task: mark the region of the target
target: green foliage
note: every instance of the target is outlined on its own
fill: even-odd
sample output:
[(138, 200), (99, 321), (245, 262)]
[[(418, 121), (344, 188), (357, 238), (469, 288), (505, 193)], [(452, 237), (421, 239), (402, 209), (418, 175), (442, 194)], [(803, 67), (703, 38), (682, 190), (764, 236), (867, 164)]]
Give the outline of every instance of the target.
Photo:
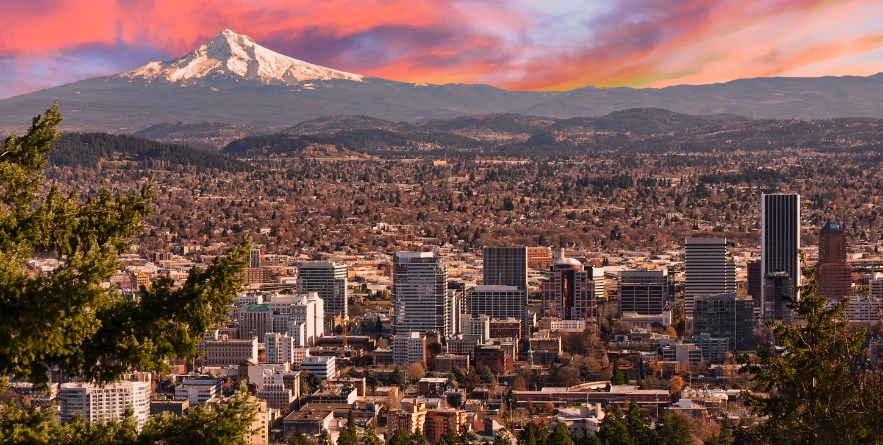
[(318, 439), (317, 444), (318, 445), (334, 445), (330, 434), (327, 430), (323, 428)]
[(194, 149), (189, 146), (163, 143), (131, 136), (102, 133), (66, 133), (52, 144), (55, 150), (49, 156), (52, 165), (61, 166), (81, 166), (93, 168), (103, 161), (120, 160), (129, 160), (139, 162), (161, 161), (166, 166), (188, 165), (203, 169), (217, 169), (236, 172), (251, 170), (251, 165), (215, 152)]
[(355, 421), (353, 409), (351, 408), (348, 414), (348, 420), (338, 437), (336, 445), (359, 445), (358, 440)]
[(312, 146), (317, 145), (335, 145), (339, 150), (343, 148), (325, 139), (311, 136), (296, 136), (288, 134), (271, 134), (269, 135), (251, 136), (233, 141), (223, 148), (223, 152), (227, 153), (234, 156), (250, 156), (261, 155), (265, 156), (274, 154), (299, 155)]
[(715, 434), (703, 441), (703, 445), (733, 445), (733, 439), (731, 435), (729, 426), (725, 424), (721, 426), (719, 433)]
[(382, 445), (383, 443), (379, 438), (376, 433), (373, 423), (369, 422), (366, 426), (365, 433), (363, 441), (363, 445)]
[[(45, 181), (42, 173), (61, 119), (57, 103), (43, 115), (35, 118), (25, 137), (7, 137), (0, 158), (0, 340), (0, 375), (12, 375), (39, 385), (47, 384), (47, 370), (56, 366), (67, 375), (102, 383), (111, 382), (132, 371), (168, 372), (168, 360), (194, 356), (200, 336), (226, 319), (226, 307), (240, 289), (250, 247), (248, 240), (205, 269), (192, 269), (182, 289), (172, 290), (170, 280), (143, 291), (139, 301), (124, 300), (115, 290), (101, 287), (118, 268), (117, 256), (128, 248), (128, 238), (137, 233), (143, 216), (149, 212), (153, 194), (151, 185), (134, 194), (113, 197), (107, 190), (82, 203), (75, 190), (63, 197), (58, 186), (52, 185), (46, 194), (40, 193)], [(135, 436), (132, 420), (91, 424), (79, 419), (60, 426), (45, 412), (23, 410), (12, 404), (0, 410), (0, 443), (131, 443)], [(158, 416), (150, 420), (137, 439), (146, 443), (165, 443), (166, 438), (188, 437), (189, 443), (239, 443), (253, 416), (253, 408), (248, 407), (242, 393), (221, 409), (210, 411), (195, 407), (189, 416)], [(32, 254), (63, 259), (62, 265), (46, 275), (29, 275), (25, 265)]]
[(635, 444), (636, 445), (652, 445), (658, 443), (658, 438), (656, 432), (649, 427), (650, 422), (634, 399), (630, 403), (625, 417), (629, 432)]
[(313, 445), (313, 444), (302, 432), (298, 432), (290, 437), (288, 441), (288, 445)]
[(843, 444), (876, 443), (883, 432), (879, 419), (883, 409), (880, 394), (883, 383), (878, 365), (866, 355), (868, 351), (862, 348), (865, 338), (865, 329), (853, 330), (848, 328), (848, 321), (844, 315), (846, 301), (827, 308), (825, 297), (817, 293), (816, 270), (804, 268), (805, 284), (798, 288), (800, 301), (789, 300), (789, 308), (804, 321), (795, 325), (770, 322), (776, 344), (784, 349), (782, 353), (759, 346), (758, 351), (759, 362), (753, 363), (745, 353), (738, 357), (743, 372), (752, 374), (758, 392), (769, 394), (763, 396), (748, 391), (742, 392), (747, 404), (755, 414), (767, 419), (758, 426), (757, 432), (764, 443), (792, 444), (838, 443)]
[(663, 445), (694, 445), (694, 441), (692, 437), (691, 429), (685, 418), (678, 414), (665, 410), (658, 420), (655, 431), (657, 436), (656, 444)]
[(407, 383), (406, 377), (404, 373), (399, 366), (396, 366), (392, 374), (391, 378), (391, 382), (395, 385), (400, 387), (404, 387)]
[(186, 415), (178, 416), (166, 413), (149, 418), (141, 432), (137, 432), (137, 424), (130, 411), (122, 421), (110, 420), (91, 423), (79, 416), (64, 424), (57, 424), (51, 410), (24, 410), (14, 404), (4, 407), (0, 413), (0, 444), (65, 445), (95, 444), (102, 445), (171, 444), (206, 445), (223, 443), (237, 445), (246, 443), (245, 436), (250, 430), (257, 406), (249, 400), (249, 394), (243, 385), (237, 392), (235, 396), (219, 406), (212, 408), (197, 406), (190, 409)]
[(605, 416), (600, 425), (599, 431), (597, 435), (601, 443), (605, 445), (637, 445), (631, 435), (629, 429), (628, 423), (622, 413), (616, 405), (611, 405), (606, 411)]
[(422, 431), (418, 430), (413, 434), (411, 436), (411, 445), (427, 445), (427, 442), (425, 437)]
[(575, 445), (569, 430), (565, 422), (559, 422), (556, 426), (551, 434), (548, 439), (548, 445)]
[(402, 429), (396, 429), (391, 437), (387, 442), (387, 445), (411, 445), (411, 435), (408, 430)]
[(480, 379), (481, 383), (485, 384), (489, 384), (495, 381), (495, 377), (492, 371), (489, 367), (486, 366), (481, 369), (480, 374)]
[(494, 438), (493, 445), (511, 445), (510, 437), (508, 432), (504, 429), (500, 429), (502, 430), (497, 431), (497, 436)]
[(523, 428), (518, 437), (518, 445), (548, 445), (549, 434), (548, 433), (548, 429), (545, 423), (539, 423), (529, 422), (523, 426)]

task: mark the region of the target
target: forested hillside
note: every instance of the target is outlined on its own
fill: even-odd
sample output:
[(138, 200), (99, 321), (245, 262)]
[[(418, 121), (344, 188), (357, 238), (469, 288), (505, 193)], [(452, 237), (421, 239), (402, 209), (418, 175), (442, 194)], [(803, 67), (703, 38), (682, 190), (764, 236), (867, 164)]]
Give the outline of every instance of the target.
[(157, 163), (166, 167), (173, 167), (179, 165), (187, 165), (202, 169), (216, 169), (235, 172), (251, 170), (250, 164), (220, 154), (198, 150), (187, 146), (163, 143), (130, 136), (101, 133), (67, 133), (52, 143), (55, 150), (50, 155), (50, 164), (58, 166), (78, 166), (95, 167), (99, 162), (112, 161), (128, 161)]

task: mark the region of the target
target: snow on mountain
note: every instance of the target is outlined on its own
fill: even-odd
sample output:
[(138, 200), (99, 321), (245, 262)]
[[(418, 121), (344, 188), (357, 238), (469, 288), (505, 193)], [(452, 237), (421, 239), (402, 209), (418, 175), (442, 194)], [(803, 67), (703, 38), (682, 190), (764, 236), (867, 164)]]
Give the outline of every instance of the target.
[(170, 62), (151, 62), (134, 70), (119, 75), (120, 78), (139, 79), (150, 81), (161, 79), (172, 83), (189, 84), (206, 84), (213, 80), (229, 79), (234, 80), (242, 79), (267, 84), (294, 85), (306, 81), (338, 79), (356, 81), (362, 81), (365, 77), (304, 62), (279, 54), (259, 45), (251, 38), (226, 29), (201, 47), (184, 57)]

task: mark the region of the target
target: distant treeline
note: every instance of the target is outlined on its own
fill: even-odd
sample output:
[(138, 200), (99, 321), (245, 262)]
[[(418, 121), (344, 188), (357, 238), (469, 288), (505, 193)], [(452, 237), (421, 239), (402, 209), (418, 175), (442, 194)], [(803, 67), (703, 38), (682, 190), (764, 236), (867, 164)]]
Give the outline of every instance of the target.
[(278, 154), (290, 154), (295, 155), (303, 151), (312, 145), (339, 145), (326, 139), (313, 136), (303, 135), (299, 136), (288, 134), (278, 134), (273, 134), (247, 137), (233, 141), (223, 148), (223, 152), (233, 156), (248, 156)]
[(217, 169), (234, 172), (251, 170), (251, 165), (221, 154), (208, 152), (181, 145), (162, 143), (136, 137), (103, 133), (64, 133), (59, 140), (53, 142), (54, 151), (49, 154), (49, 163), (58, 166), (77, 166), (94, 167), (103, 161), (125, 160), (143, 162), (160, 161), (167, 166), (184, 165), (191, 166), (201, 169)]

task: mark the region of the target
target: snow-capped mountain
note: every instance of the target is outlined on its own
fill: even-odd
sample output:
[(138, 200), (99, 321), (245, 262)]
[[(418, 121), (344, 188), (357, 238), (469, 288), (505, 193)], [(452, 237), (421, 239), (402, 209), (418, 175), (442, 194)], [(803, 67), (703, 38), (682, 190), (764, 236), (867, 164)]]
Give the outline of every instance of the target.
[(149, 81), (160, 79), (171, 83), (192, 84), (206, 84), (218, 80), (237, 80), (242, 79), (269, 85), (295, 85), (305, 81), (328, 80), (336, 79), (340, 80), (363, 81), (362, 76), (319, 66), (282, 55), (261, 46), (248, 36), (226, 29), (186, 56), (170, 62), (151, 62), (134, 70), (119, 75), (119, 77), (134, 80), (141, 79)]

